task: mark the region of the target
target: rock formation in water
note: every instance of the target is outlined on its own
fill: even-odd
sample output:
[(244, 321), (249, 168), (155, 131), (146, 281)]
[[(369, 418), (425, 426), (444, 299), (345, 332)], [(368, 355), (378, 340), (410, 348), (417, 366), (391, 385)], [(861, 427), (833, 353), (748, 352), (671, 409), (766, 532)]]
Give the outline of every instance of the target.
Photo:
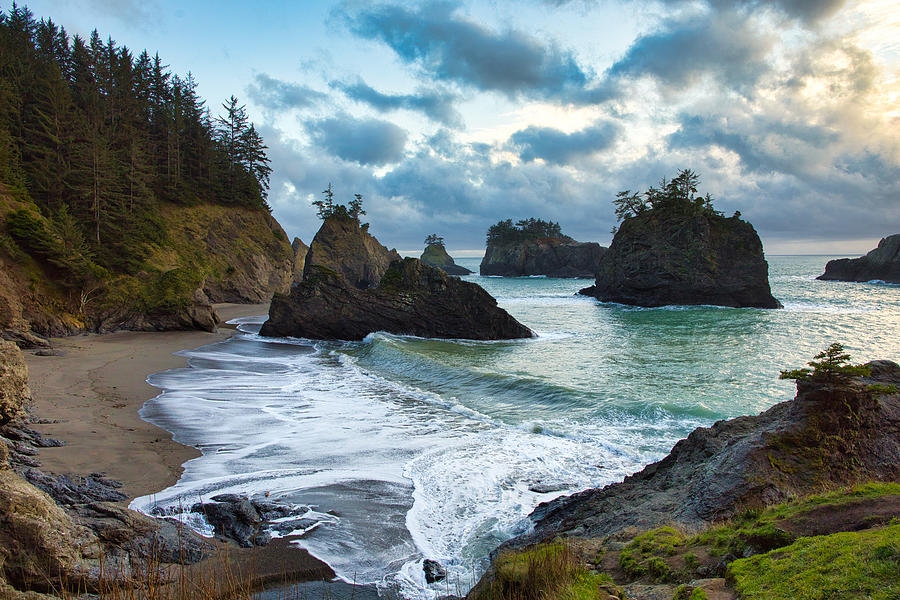
[(651, 210), (624, 220), (616, 233), (609, 249), (600, 259), (595, 285), (578, 292), (597, 298), (602, 301), (649, 307), (669, 305), (712, 305), (736, 307), (781, 308), (781, 303), (772, 296), (768, 280), (768, 266), (764, 258), (761, 241), (752, 225), (736, 216), (729, 218), (716, 214), (673, 215), (661, 210)]
[(401, 258), (395, 249), (389, 250), (368, 232), (368, 227), (360, 225), (359, 219), (337, 212), (325, 219), (313, 240), (306, 255), (303, 280), (320, 270), (316, 267), (323, 267), (340, 275), (351, 285), (359, 289), (365, 289), (377, 286), (382, 276), (392, 262)]
[(455, 264), (454, 260), (447, 252), (443, 243), (432, 243), (427, 245), (420, 258), (423, 263), (429, 266), (437, 268), (442, 270), (449, 275), (460, 276), (471, 274), (472, 271), (464, 267)]
[(383, 275), (377, 288), (361, 290), (337, 272), (319, 265), (307, 265), (303, 282), (293, 287), (288, 295), (277, 295), (273, 298), (268, 319), (260, 330), (260, 335), (278, 337), (289, 336), (316, 339), (359, 340), (376, 331), (436, 338), (460, 338), (485, 340), (533, 337), (534, 333), (497, 306), (496, 300), (478, 285), (449, 276), (441, 270), (425, 265), (419, 259), (408, 258), (393, 262)]
[(890, 283), (900, 283), (900, 234), (895, 234), (881, 239), (877, 247), (864, 256), (856, 259), (838, 259), (827, 262), (825, 273), (816, 278), (822, 280), (851, 281), (860, 282), (878, 280)]
[(900, 364), (883, 360), (870, 363), (871, 375), (843, 381), (813, 379), (798, 381), (796, 399), (775, 405), (762, 414), (720, 421), (709, 427), (701, 427), (676, 444), (668, 456), (619, 483), (561, 498), (538, 506), (530, 517), (535, 523), (534, 533), (517, 543), (550, 539), (558, 535), (605, 536), (633, 526), (644, 530), (663, 524), (680, 524), (692, 529), (736, 514), (741, 508), (769, 505), (814, 492), (867, 481), (900, 481), (900, 394), (895, 386), (900, 385)]
[(480, 274), (487, 276), (521, 276), (544, 275), (550, 277), (575, 278), (593, 278), (596, 274), (599, 260), (606, 249), (594, 242), (578, 242), (562, 233), (558, 224), (530, 218), (513, 225), (511, 221), (501, 221), (489, 229), (486, 252), (480, 266)]

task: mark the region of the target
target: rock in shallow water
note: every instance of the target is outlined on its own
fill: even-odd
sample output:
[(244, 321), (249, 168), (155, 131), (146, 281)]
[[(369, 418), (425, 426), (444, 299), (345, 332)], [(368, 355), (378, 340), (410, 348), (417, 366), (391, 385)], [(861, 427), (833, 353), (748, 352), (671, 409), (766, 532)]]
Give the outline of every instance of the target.
[(409, 258), (393, 262), (376, 289), (361, 291), (334, 271), (320, 267), (308, 269), (303, 282), (294, 287), (288, 295), (276, 295), (270, 307), (269, 318), (260, 330), (260, 335), (272, 337), (290, 336), (317, 339), (361, 340), (367, 335), (377, 331), (426, 337), (489, 340), (534, 337), (534, 333), (497, 306), (496, 300), (478, 285), (447, 276), (444, 272), (424, 264), (417, 259)]
[(436, 583), (445, 579), (447, 575), (446, 569), (437, 561), (430, 559), (425, 559), (423, 562), (423, 570), (425, 575), (425, 579), (428, 584)]

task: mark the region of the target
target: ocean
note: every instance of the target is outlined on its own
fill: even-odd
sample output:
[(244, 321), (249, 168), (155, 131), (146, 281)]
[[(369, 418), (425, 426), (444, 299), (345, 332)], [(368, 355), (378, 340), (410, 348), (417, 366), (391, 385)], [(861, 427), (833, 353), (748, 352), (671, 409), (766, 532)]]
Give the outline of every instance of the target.
[[(881, 358), (900, 360), (900, 285), (815, 281), (830, 256), (773, 256), (768, 259), (773, 294), (785, 305), (783, 310), (696, 307), (632, 308), (574, 295), (590, 280), (466, 276), (496, 297), (500, 305), (538, 334), (536, 339), (493, 342), (426, 339), (377, 333), (358, 343), (262, 338), (256, 334), (265, 317), (240, 320), (238, 333), (226, 341), (183, 352), (189, 367), (154, 374), (147, 380), (162, 392), (142, 408), (141, 417), (170, 431), (178, 442), (200, 448), (202, 456), (186, 463), (182, 479), (172, 487), (133, 501), (132, 508), (148, 513), (161, 510), (184, 520), (201, 533), (211, 534), (208, 524), (185, 508), (223, 492), (244, 494), (296, 507), (299, 516), (279, 524), (276, 535), (298, 535), (295, 543), (329, 564), (344, 581), (375, 586), (384, 597), (431, 598), (468, 591), (486, 567), (488, 554), (501, 542), (528, 529), (527, 516), (538, 503), (566, 494), (615, 482), (662, 457), (694, 428), (727, 418), (759, 412), (794, 395), (794, 382), (777, 380), (781, 369), (800, 367), (832, 342), (842, 342), (857, 362)], [(423, 559), (435, 559), (448, 570), (447, 580), (428, 585), (422, 569)], [(456, 262), (477, 271), (479, 259), (462, 259)]]

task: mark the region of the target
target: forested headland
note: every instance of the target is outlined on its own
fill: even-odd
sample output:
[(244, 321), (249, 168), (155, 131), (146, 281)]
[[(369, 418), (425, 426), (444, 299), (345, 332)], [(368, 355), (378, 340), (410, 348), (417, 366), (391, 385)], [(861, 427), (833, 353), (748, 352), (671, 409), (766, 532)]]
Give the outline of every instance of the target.
[[(173, 74), (161, 57), (146, 50), (137, 53), (94, 30), (88, 39), (69, 35), (64, 28), (49, 19), (36, 20), (28, 8), (14, 5), (0, 15), (0, 232), (0, 251), (16, 264), (25, 264), (28, 279), (51, 279), (65, 290), (55, 310), (85, 317), (91, 297), (135, 304), (144, 312), (164, 303), (184, 304), (209, 275), (225, 275), (226, 265), (180, 244), (175, 227), (184, 225), (186, 210), (202, 206), (206, 218), (219, 218), (233, 209), (236, 214), (261, 213), (250, 218), (260, 245), (288, 243), (282, 230), (268, 214), (267, 194), (271, 170), (264, 142), (234, 95), (213, 111), (198, 94), (194, 76)], [(136, 275), (140, 281), (122, 280)]]

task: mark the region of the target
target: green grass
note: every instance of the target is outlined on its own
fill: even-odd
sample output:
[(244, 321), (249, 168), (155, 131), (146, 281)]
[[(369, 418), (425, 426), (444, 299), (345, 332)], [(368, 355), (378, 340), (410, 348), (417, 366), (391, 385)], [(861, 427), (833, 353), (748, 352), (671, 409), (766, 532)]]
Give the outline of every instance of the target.
[(477, 593), (477, 600), (592, 600), (597, 598), (600, 587), (624, 598), (609, 575), (592, 572), (585, 567), (567, 544), (562, 542), (554, 542), (536, 546), (520, 551), (509, 551), (501, 553), (494, 563), (495, 574), (492, 582)]
[(900, 494), (900, 484), (875, 482), (863, 484), (840, 490), (807, 497), (797, 501), (784, 503), (770, 508), (749, 510), (743, 512), (728, 523), (710, 528), (702, 533), (687, 541), (687, 545), (708, 545), (711, 554), (718, 555), (732, 554), (740, 556), (749, 548), (756, 552), (765, 552), (789, 545), (795, 541), (795, 536), (779, 527), (780, 522), (801, 516), (823, 506), (845, 506), (864, 501)]
[(670, 582), (678, 580), (678, 575), (663, 558), (673, 556), (688, 543), (686, 536), (671, 527), (660, 527), (641, 534), (628, 543), (620, 553), (619, 564), (629, 579), (638, 579), (644, 577), (656, 582)]
[(743, 600), (822, 600), (834, 598), (864, 598), (874, 600), (900, 600), (900, 524), (882, 528), (857, 532), (846, 532), (800, 539), (788, 546), (768, 553), (734, 561), (728, 566), (728, 578)]

